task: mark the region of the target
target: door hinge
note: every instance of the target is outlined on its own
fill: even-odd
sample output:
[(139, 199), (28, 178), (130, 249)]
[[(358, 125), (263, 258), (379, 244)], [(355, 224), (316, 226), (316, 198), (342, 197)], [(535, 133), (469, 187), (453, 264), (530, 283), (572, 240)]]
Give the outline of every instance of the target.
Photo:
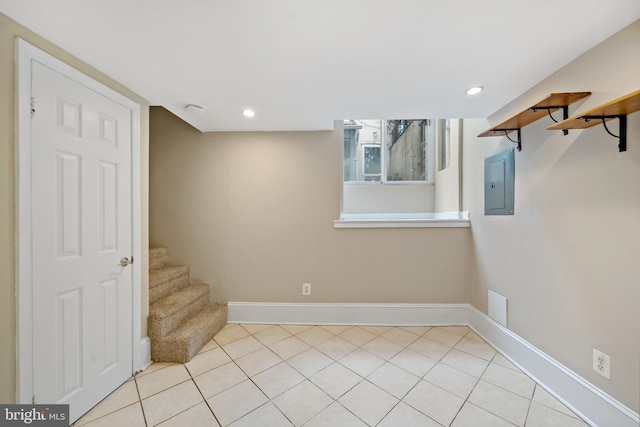
[(36, 109), (35, 111), (35, 109), (36, 101), (34, 97), (31, 97), (30, 103), (31, 113), (31, 117), (34, 117)]
[(36, 404), (36, 396), (35, 393), (32, 397), (32, 404)]

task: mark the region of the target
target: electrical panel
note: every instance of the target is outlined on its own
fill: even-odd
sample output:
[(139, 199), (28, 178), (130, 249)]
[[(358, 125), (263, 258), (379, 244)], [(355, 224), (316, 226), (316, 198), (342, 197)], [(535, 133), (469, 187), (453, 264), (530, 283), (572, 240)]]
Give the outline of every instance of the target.
[(514, 215), (514, 191), (515, 169), (514, 149), (513, 148), (485, 158), (485, 180), (484, 184), (485, 206), (485, 215)]

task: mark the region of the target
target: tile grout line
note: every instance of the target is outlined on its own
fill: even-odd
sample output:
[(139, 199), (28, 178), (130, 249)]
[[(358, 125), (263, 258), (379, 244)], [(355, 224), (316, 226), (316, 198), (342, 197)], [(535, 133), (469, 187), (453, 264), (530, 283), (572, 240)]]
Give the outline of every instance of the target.
[[(194, 378), (191, 372), (185, 364), (185, 368), (187, 371), (189, 375), (190, 379), (194, 384), (196, 388), (202, 397), (205, 404), (206, 404), (214, 418), (218, 424), (218, 425), (222, 426), (222, 425), (210, 405), (208, 401), (202, 392), (200, 388)], [(197, 404), (187, 409), (188, 410), (200, 404), (200, 403)], [(186, 410), (180, 413), (180, 414), (184, 412), (186, 411)], [(177, 413), (174, 417), (178, 415)]]
[(148, 423), (146, 418), (146, 414), (143, 406), (139, 388), (138, 385), (136, 376), (134, 373), (133, 380), (134, 381), (136, 388), (136, 392), (138, 396), (140, 407), (145, 425), (146, 426), (148, 427)]
[[(99, 402), (93, 407), (74, 422), (71, 426), (76, 427), (80, 427), (91, 424), (98, 420), (106, 417), (135, 404), (136, 403), (140, 403), (141, 409), (143, 413), (143, 420), (144, 418), (144, 412), (137, 387), (137, 383), (134, 382), (136, 389), (136, 393), (138, 396), (138, 401), (130, 403), (106, 413), (89, 421), (82, 424), (76, 424), (92, 410), (100, 405), (109, 398), (109, 396), (119, 389), (127, 383), (131, 381), (135, 381), (134, 375), (124, 382)], [(146, 425), (146, 419), (145, 421), (145, 427)]]
[[(462, 409), (467, 403), (472, 404), (474, 403), (469, 401), (469, 398), (477, 386), (481, 382), (482, 377), (489, 367), (495, 357), (495, 353), (494, 355), (478, 378), (474, 385), (471, 389), (467, 396), (464, 400), (464, 402), (461, 406), (452, 420), (449, 425), (451, 426), (455, 420), (459, 415)], [(488, 412), (496, 416), (498, 416), (483, 408), (479, 408)], [(501, 418), (503, 417), (498, 417)]]
[(529, 416), (531, 412), (531, 408), (533, 404), (533, 398), (535, 394), (535, 391), (538, 386), (537, 383), (534, 382), (534, 388), (530, 399), (525, 418), (525, 425), (526, 425), (529, 418)]
[[(448, 427), (452, 425), (455, 421), (464, 406), (468, 401), (468, 399), (471, 394), (479, 382), (482, 375), (482, 374), (478, 378), (474, 385), (469, 392), (464, 401), (454, 416), (449, 423)], [(467, 335), (465, 334), (464, 336), (460, 337), (460, 338), (442, 357), (425, 375), (426, 376), (439, 362), (440, 364), (443, 358), (453, 350), (458, 343)], [(450, 368), (458, 370), (457, 369), (453, 367)], [(445, 366), (449, 366), (446, 363), (445, 364)], [(487, 368), (483, 371), (483, 373), (485, 372)], [(439, 385), (435, 384), (433, 385), (437, 386)], [(448, 390), (443, 389), (443, 390), (448, 391)], [(427, 380), (425, 379), (425, 381), (429, 381)]]

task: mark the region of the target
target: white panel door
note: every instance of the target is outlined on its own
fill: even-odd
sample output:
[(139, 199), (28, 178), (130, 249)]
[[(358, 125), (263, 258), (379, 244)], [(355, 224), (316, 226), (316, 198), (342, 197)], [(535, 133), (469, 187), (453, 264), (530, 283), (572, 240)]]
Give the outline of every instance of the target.
[(37, 403), (70, 403), (70, 419), (74, 421), (132, 375), (132, 267), (119, 265), (120, 259), (132, 255), (132, 217), (131, 110), (37, 62), (32, 61), (32, 91), (34, 110), (32, 117), (32, 169), (33, 335), (33, 388)]

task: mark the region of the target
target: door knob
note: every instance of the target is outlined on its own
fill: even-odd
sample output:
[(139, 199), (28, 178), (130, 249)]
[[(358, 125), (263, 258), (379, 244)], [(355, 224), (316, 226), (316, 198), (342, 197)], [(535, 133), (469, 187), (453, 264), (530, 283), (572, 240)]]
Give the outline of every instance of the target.
[(130, 258), (132, 259), (126, 258), (128, 257), (124, 257), (120, 260), (119, 264), (120, 266), (125, 267), (128, 265), (133, 263), (133, 257)]

